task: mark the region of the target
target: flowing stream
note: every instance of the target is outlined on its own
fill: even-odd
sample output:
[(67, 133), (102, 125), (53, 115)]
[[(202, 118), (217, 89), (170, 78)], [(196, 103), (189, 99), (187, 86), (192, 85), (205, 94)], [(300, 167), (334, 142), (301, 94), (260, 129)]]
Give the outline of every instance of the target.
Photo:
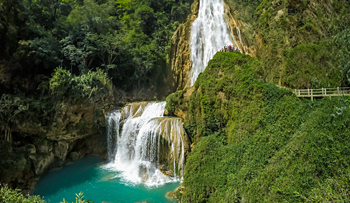
[(231, 33), (224, 18), (224, 4), (223, 0), (201, 0), (200, 2), (198, 18), (192, 23), (190, 44), (192, 65), (191, 74), (190, 85), (193, 86), (199, 74), (204, 71), (210, 59), (212, 59), (216, 52), (224, 47), (228, 45), (232, 45), (240, 50), (235, 38)]

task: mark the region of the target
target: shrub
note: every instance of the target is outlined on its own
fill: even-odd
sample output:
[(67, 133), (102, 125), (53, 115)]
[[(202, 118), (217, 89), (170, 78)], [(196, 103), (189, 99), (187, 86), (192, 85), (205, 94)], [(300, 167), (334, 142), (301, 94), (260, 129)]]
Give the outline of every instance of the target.
[(13, 189), (9, 188), (5, 185), (0, 188), (0, 202), (7, 203), (46, 203), (38, 196), (25, 196), (22, 194), (20, 189)]
[(85, 74), (78, 76), (73, 75), (66, 70), (60, 68), (56, 68), (55, 72), (50, 80), (50, 90), (52, 95), (56, 96), (57, 99), (65, 99), (69, 101), (75, 101), (75, 102), (89, 99), (90, 100), (97, 100), (109, 94), (112, 88), (112, 84), (109, 79), (106, 73), (99, 69), (95, 71), (90, 71)]

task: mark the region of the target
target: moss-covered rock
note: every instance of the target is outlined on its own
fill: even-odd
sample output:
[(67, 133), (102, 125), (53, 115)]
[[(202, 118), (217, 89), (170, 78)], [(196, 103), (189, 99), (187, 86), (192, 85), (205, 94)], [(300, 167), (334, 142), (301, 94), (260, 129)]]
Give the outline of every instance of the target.
[[(226, 52), (228, 53), (218, 52), (210, 62), (204, 73), (200, 74), (194, 86), (185, 90), (174, 93), (168, 96), (166, 108), (169, 114), (185, 118), (185, 127), (193, 141), (198, 141), (201, 137), (212, 134), (213, 132), (228, 133), (223, 131), (232, 112), (230, 112), (234, 105), (238, 105), (237, 108), (246, 104), (234, 103), (231, 101), (240, 98), (257, 98), (261, 96), (260, 94), (255, 95), (249, 93), (254, 93), (258, 91), (259, 83), (254, 83), (260, 81), (258, 72), (261, 68), (261, 64), (255, 59), (247, 55), (242, 54), (238, 52)], [(234, 88), (236, 84), (239, 88)]]

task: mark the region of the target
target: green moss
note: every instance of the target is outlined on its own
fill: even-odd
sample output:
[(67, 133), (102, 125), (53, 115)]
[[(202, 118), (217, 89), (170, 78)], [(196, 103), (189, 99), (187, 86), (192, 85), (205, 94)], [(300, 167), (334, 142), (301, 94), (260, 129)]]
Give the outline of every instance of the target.
[[(230, 101), (233, 97), (245, 98), (256, 97), (249, 92), (254, 92), (258, 86), (252, 82), (259, 80), (257, 72), (259, 72), (260, 65), (258, 61), (247, 55), (243, 55), (237, 52), (223, 53), (219, 52), (215, 56), (209, 63), (209, 65), (204, 73), (200, 74), (194, 86), (194, 90), (188, 102), (188, 110), (187, 119), (189, 123), (184, 124), (192, 140), (197, 140), (201, 137), (210, 135), (214, 133), (220, 134), (224, 133), (224, 129), (230, 116), (231, 110), (234, 104)], [(177, 108), (181, 108), (179, 105)], [(181, 110), (186, 111), (186, 109)]]
[(169, 95), (166, 99), (166, 107), (165, 107), (168, 112), (169, 115), (173, 116), (176, 109), (176, 106), (180, 106), (181, 105), (181, 101), (183, 101), (183, 95), (185, 91), (184, 90), (182, 91), (178, 91)]

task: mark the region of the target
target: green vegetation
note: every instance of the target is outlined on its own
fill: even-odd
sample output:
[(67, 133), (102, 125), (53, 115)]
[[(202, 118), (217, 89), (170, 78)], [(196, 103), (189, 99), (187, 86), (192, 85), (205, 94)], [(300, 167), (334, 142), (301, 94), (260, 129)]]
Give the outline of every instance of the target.
[[(170, 113), (179, 110), (185, 111), (189, 122), (185, 127), (191, 138), (196, 144), (186, 164), (184, 183), (186, 191), (182, 198), (183, 202), (311, 202), (329, 201), (334, 202), (350, 202), (349, 195), (349, 147), (350, 103), (348, 99), (340, 97), (334, 98), (325, 98), (313, 102), (308, 99), (299, 99), (289, 90), (280, 88), (264, 81), (262, 64), (249, 56), (238, 53), (223, 53), (219, 52), (210, 62), (205, 72), (201, 74), (195, 84), (194, 89), (188, 102), (183, 97), (183, 93), (169, 95), (167, 108)], [(188, 109), (180, 109), (183, 103), (188, 103)]]
[[(0, 34), (2, 41), (0, 45), (0, 60), (7, 72), (13, 75), (14, 79), (2, 88), (1, 93), (17, 88), (22, 92), (35, 91), (37, 83), (32, 79), (38, 75), (43, 75), (50, 77), (56, 67), (60, 66), (75, 75), (85, 74), (89, 71), (94, 71), (100, 66), (117, 87), (128, 90), (141, 87), (145, 84), (156, 87), (163, 82), (163, 78), (167, 68), (166, 61), (169, 47), (168, 42), (179, 21), (185, 19), (190, 10), (190, 0), (143, 1), (117, 0), (54, 0), (22, 1), (0, 1)], [(23, 83), (35, 82), (28, 86)], [(29, 81), (20, 81), (24, 78)]]
[[(180, 198), (185, 202), (350, 202), (349, 148), (350, 102), (348, 98), (325, 98), (312, 102), (307, 99), (298, 99), (290, 90), (277, 88), (273, 83), (292, 88), (310, 88), (350, 86), (350, 63), (349, 59), (350, 45), (350, 0), (324, 0), (316, 2), (309, 0), (225, 0), (234, 10), (230, 12), (240, 21), (248, 24), (242, 31), (243, 43), (249, 46), (256, 59), (239, 53), (217, 53), (204, 72), (199, 77), (194, 87), (167, 96), (167, 109), (170, 115), (185, 114), (185, 128), (195, 146), (187, 162), (184, 183), (186, 191)], [(179, 22), (183, 21), (189, 13), (192, 0), (12, 0), (0, 2), (0, 149), (0, 174), (1, 180), (14, 171), (31, 171), (32, 164), (26, 160), (25, 143), (41, 140), (28, 132), (18, 132), (19, 127), (28, 121), (37, 126), (49, 126), (64, 104), (95, 103), (108, 97), (115, 88), (126, 92), (141, 89), (146, 86), (155, 91), (155, 95), (163, 93), (169, 57), (170, 39)], [(26, 198), (17, 191), (4, 187), (0, 190), (0, 200), (7, 202), (16, 201), (43, 202), (34, 196)], [(82, 194), (77, 194), (77, 202), (85, 202)], [(87, 127), (83, 123), (78, 125), (83, 130)], [(95, 115), (102, 115), (102, 111), (95, 111)], [(184, 96), (192, 90), (191, 97)]]
[(112, 88), (112, 85), (106, 74), (102, 70), (98, 69), (95, 71), (90, 71), (84, 74), (77, 76), (70, 74), (69, 71), (59, 68), (55, 69), (55, 73), (50, 80), (50, 85), (49, 83), (51, 95), (55, 96), (58, 99), (67, 99), (71, 101), (82, 101), (86, 99), (98, 99), (109, 94)]
[(0, 140), (0, 146), (1, 148), (0, 153), (0, 157), (2, 157), (0, 160), (0, 177), (2, 177), (2, 183), (6, 182), (9, 180), (11, 176), (17, 176), (18, 172), (22, 171), (26, 171), (29, 172), (31, 165), (27, 163), (25, 157), (27, 153), (24, 149), (25, 148), (20, 148), (12, 147), (10, 143), (10, 142), (4, 140)]
[[(39, 196), (24, 196), (21, 191), (20, 189), (12, 189), (5, 185), (0, 187), (0, 202), (5, 203), (45, 203), (44, 199), (43, 201)], [(84, 196), (82, 192), (78, 193), (80, 194), (76, 194), (76, 199), (75, 203), (88, 203), (93, 201), (88, 200), (84, 200)], [(63, 201), (60, 203), (67, 203), (67, 200), (66, 202), (64, 198)]]
[(243, 29), (243, 39), (244, 43), (252, 48), (252, 52), (263, 65), (264, 75), (267, 81), (284, 86), (292, 88), (314, 88), (344, 86), (349, 86), (349, 67), (348, 52), (350, 48), (349, 33), (350, 24), (348, 20), (350, 16), (349, 10), (350, 6), (349, 1), (345, 0), (340, 0), (332, 1), (326, 0), (315, 2), (308, 0), (301, 0), (267, 1), (258, 0), (240, 1), (224, 0), (235, 9), (230, 12), (240, 20), (250, 25)]
[(45, 201), (41, 200), (40, 197), (36, 196), (24, 196), (19, 189), (13, 189), (9, 188), (6, 186), (2, 186), (0, 189), (0, 202), (7, 203), (45, 203)]
[(94, 102), (112, 93), (113, 85), (118, 90), (130, 91), (147, 86), (158, 92), (167, 89), (164, 85), (164, 77), (167, 71), (167, 56), (169, 48), (169, 40), (179, 21), (185, 19), (190, 10), (190, 0), (143, 1), (117, 0), (46, 0), (28, 1), (13, 0), (15, 1), (0, 1), (0, 76), (0, 126), (1, 138), (8, 141), (12, 141), (12, 130), (25, 119), (31, 119), (40, 126), (49, 124), (62, 102), (76, 102), (87, 101)]
[[(76, 194), (76, 198), (74, 199), (76, 199), (75, 203), (88, 203), (93, 201), (88, 200), (84, 200), (84, 196), (82, 192), (78, 193), (80, 194)], [(67, 200), (66, 202), (64, 198), (62, 202), (59, 203), (68, 203)]]
[[(23, 178), (33, 174), (33, 161), (25, 151), (26, 144), (34, 144), (34, 149), (42, 141), (47, 139), (46, 135), (54, 129), (65, 128), (64, 131), (77, 133), (85, 135), (104, 132), (99, 128), (104, 125), (104, 111), (119, 103), (123, 102), (131, 97), (127, 93), (136, 94), (142, 91), (150, 94), (149, 98), (161, 98), (169, 91), (164, 82), (168, 69), (168, 54), (170, 47), (169, 41), (179, 22), (183, 21), (190, 11), (191, 0), (66, 0), (0, 0), (0, 144), (6, 146), (2, 152), (4, 158), (0, 162), (0, 182), (9, 184), (9, 186), (27, 187)], [(74, 115), (77, 123), (69, 122)]]

